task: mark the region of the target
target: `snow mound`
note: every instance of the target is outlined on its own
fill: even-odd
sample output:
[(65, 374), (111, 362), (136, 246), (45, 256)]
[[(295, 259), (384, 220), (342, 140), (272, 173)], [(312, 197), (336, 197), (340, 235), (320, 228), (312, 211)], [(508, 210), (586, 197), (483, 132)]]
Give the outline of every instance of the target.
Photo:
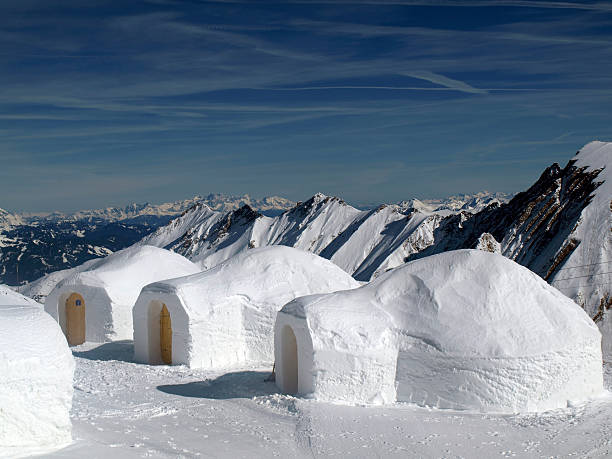
[(97, 258), (86, 261), (82, 264), (75, 267), (48, 273), (41, 277), (20, 287), (20, 292), (29, 297), (39, 302), (44, 304), (47, 297), (60, 281), (78, 272), (84, 271), (90, 268), (92, 264), (96, 263), (100, 260)]
[[(348, 403), (386, 403), (404, 401), (433, 407), (507, 412), (540, 411), (567, 406), (568, 401), (582, 400), (603, 392), (601, 335), (597, 327), (581, 308), (531, 271), (500, 255), (478, 250), (459, 250), (424, 258), (404, 265), (355, 290), (300, 298), (288, 304), (279, 312), (275, 329), (275, 354), (277, 365), (277, 383), (281, 389), (306, 394), (311, 393), (318, 399)], [(296, 354), (299, 364), (293, 366)]]
[(132, 308), (142, 288), (147, 284), (164, 279), (193, 274), (200, 271), (199, 267), (179, 254), (161, 248), (146, 246), (132, 246), (89, 264), (86, 270), (76, 272), (59, 282), (46, 299), (45, 310), (57, 320), (66, 334), (66, 300), (74, 293), (81, 295), (85, 304), (85, 332), (87, 341), (100, 342), (132, 338)]
[(59, 447), (71, 441), (71, 424), (69, 413), (72, 404), (74, 361), (63, 334), (56, 322), (39, 307), (20, 305), (13, 306), (3, 305), (0, 309), (0, 455), (16, 456), (21, 448), (54, 448)]
[(39, 303), (38, 303), (32, 299), (22, 295), (9, 287), (5, 285), (0, 285), (0, 306), (5, 305), (27, 305), (39, 307), (43, 306)]
[(286, 303), (299, 296), (343, 290), (359, 287), (359, 283), (333, 263), (314, 254), (297, 249), (283, 246), (269, 246), (240, 253), (207, 271), (189, 276), (151, 284), (144, 288), (134, 308), (133, 314), (135, 357), (140, 362), (161, 363), (160, 324), (159, 317), (164, 303), (169, 311), (171, 322), (172, 363), (188, 365), (192, 367), (224, 368), (248, 362), (271, 362), (273, 358), (273, 325), (277, 311)]

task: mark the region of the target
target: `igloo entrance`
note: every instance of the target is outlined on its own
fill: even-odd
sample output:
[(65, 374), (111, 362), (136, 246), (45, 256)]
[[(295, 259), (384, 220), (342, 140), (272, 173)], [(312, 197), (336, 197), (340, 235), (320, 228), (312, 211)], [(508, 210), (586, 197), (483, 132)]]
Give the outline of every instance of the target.
[(298, 393), (298, 361), (297, 342), (295, 334), (290, 326), (286, 325), (282, 330), (281, 341), (281, 353), (282, 365), (281, 369), (282, 373), (283, 390), (287, 393), (294, 394)]
[(72, 293), (67, 299), (65, 303), (65, 332), (69, 345), (73, 346), (81, 344), (85, 342), (86, 327), (85, 312), (85, 302), (82, 296), (77, 293)]
[(164, 364), (171, 365), (172, 363), (172, 331), (171, 318), (168, 310), (165, 304), (164, 304), (160, 313), (160, 347), (161, 359)]
[(170, 314), (166, 304), (160, 301), (154, 300), (149, 303), (147, 331), (148, 333), (148, 363), (153, 364), (172, 364), (172, 323)]

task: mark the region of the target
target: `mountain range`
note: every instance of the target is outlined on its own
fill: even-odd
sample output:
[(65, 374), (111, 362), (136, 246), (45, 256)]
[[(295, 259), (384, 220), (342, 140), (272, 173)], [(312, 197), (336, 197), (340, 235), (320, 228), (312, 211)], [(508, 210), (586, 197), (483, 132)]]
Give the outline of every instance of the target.
[[(360, 281), (366, 282), (406, 262), (433, 254), (456, 249), (477, 248), (500, 253), (531, 269), (582, 306), (604, 331), (604, 353), (612, 356), (612, 323), (609, 312), (612, 305), (612, 143), (592, 142), (583, 148), (563, 167), (556, 163), (548, 167), (530, 188), (512, 197), (497, 193), (457, 196), (441, 200), (411, 200), (364, 209), (353, 207), (340, 198), (318, 193), (304, 202), (292, 203), (281, 198), (266, 198), (262, 200), (226, 199), (219, 195), (185, 201), (181, 204), (162, 205), (164, 210), (150, 210), (148, 205), (122, 211), (81, 213), (81, 219), (69, 220), (71, 225), (103, 221), (101, 215), (127, 217), (116, 221), (104, 220), (105, 231), (119, 224), (126, 238), (113, 237), (99, 243), (92, 236), (95, 232), (77, 234), (83, 245), (79, 252), (84, 259), (99, 256), (132, 243), (158, 246), (178, 252), (207, 269), (238, 253), (256, 247), (276, 244), (290, 246), (313, 252), (329, 259)], [(64, 274), (57, 272), (23, 287), (23, 292), (41, 300)], [(146, 216), (162, 216), (170, 220), (159, 226), (133, 227), (135, 219)], [(55, 229), (52, 245), (67, 258), (66, 244), (59, 229)], [(48, 268), (73, 270), (81, 268), (71, 258)], [(30, 247), (22, 247), (16, 256), (37, 257)], [(46, 246), (30, 236), (22, 238), (39, 247)], [(56, 219), (53, 224), (65, 224), (69, 219)], [(32, 228), (30, 223), (13, 227)], [(28, 217), (16, 216), (14, 221)], [(172, 218), (172, 212), (182, 213)], [(34, 227), (44, 227), (39, 221)]]
[(194, 206), (178, 218), (148, 235), (138, 243), (165, 247), (180, 253), (207, 269), (242, 251), (271, 244), (287, 245), (310, 251), (329, 259), (361, 281), (367, 282), (382, 273), (414, 259), (450, 250), (476, 248), (497, 252), (529, 268), (581, 305), (604, 332), (604, 353), (612, 356), (612, 320), (609, 313), (612, 301), (612, 143), (590, 142), (562, 167), (556, 163), (547, 168), (533, 185), (509, 200), (487, 194), (457, 201), (453, 204), (412, 200), (390, 205), (383, 204), (373, 209), (361, 210), (351, 206), (339, 198), (318, 194), (275, 217), (268, 217), (247, 205), (227, 213), (216, 212), (206, 205)]
[(266, 214), (275, 215), (294, 205), (292, 201), (277, 196), (258, 199), (247, 196), (227, 196), (220, 194), (210, 194), (204, 197), (198, 196), (185, 200), (161, 204), (131, 204), (125, 207), (112, 207), (68, 213), (57, 212), (43, 213), (13, 213), (0, 209), (0, 283), (15, 285), (34, 280), (48, 273), (75, 267), (90, 259), (103, 256), (132, 245), (157, 228), (166, 224), (193, 206), (201, 203), (220, 212), (227, 212), (245, 205), (251, 206)]

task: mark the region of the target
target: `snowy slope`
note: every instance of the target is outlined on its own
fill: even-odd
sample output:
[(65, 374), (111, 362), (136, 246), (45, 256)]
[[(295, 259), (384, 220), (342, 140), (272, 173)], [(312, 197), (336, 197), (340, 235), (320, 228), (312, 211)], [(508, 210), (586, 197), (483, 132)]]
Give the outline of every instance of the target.
[(209, 268), (249, 248), (270, 245), (286, 245), (315, 253), (329, 259), (360, 280), (368, 280), (383, 270), (390, 269), (403, 263), (405, 257), (424, 248), (433, 241), (431, 234), (442, 217), (435, 213), (424, 214), (404, 204), (394, 205), (384, 205), (372, 210), (358, 210), (336, 197), (329, 197), (319, 193), (276, 217), (267, 217), (247, 206), (224, 215), (212, 212), (208, 207), (193, 208), (181, 217), (142, 240), (141, 243), (172, 249), (198, 263), (204, 268)]
[(42, 305), (29, 297), (23, 295), (15, 291), (9, 287), (5, 285), (0, 284), (0, 305), (25, 305), (36, 306), (41, 307)]
[(358, 210), (339, 198), (318, 194), (273, 218), (266, 216), (247, 205), (226, 214), (213, 214), (209, 207), (192, 208), (182, 216), (143, 239), (141, 243), (172, 249), (198, 263), (204, 268), (209, 268), (250, 247), (259, 247), (269, 245), (286, 245), (315, 253), (331, 260), (358, 280), (367, 281), (385, 271), (401, 265), (407, 257), (424, 249), (434, 242), (433, 232), (443, 218), (459, 211), (475, 212), (492, 204), (496, 205), (507, 200), (504, 194), (483, 192), (478, 194), (453, 197), (443, 200), (428, 200), (429, 205), (415, 199), (391, 205), (383, 204), (371, 210)]
[(20, 225), (24, 223), (23, 219), (18, 215), (10, 213), (5, 210), (0, 208), (0, 231), (8, 229), (14, 226)]
[(166, 247), (180, 240), (183, 245), (193, 244), (195, 238), (196, 242), (202, 235), (198, 232), (203, 228), (207, 228), (214, 224), (221, 218), (221, 214), (212, 210), (210, 207), (202, 203), (198, 203), (187, 210), (179, 217), (174, 219), (167, 225), (160, 228), (137, 243), (137, 245), (151, 245), (159, 247)]
[[(578, 221), (561, 250), (556, 255), (555, 261), (557, 265), (548, 279), (553, 285), (585, 307), (599, 324), (606, 338), (604, 342), (604, 353), (612, 359), (612, 275), (612, 143), (592, 142), (583, 148), (576, 157), (575, 167), (587, 174), (595, 175), (594, 180), (600, 184), (591, 195), (589, 204), (582, 210)], [(566, 254), (565, 249), (575, 245), (575, 247)]]

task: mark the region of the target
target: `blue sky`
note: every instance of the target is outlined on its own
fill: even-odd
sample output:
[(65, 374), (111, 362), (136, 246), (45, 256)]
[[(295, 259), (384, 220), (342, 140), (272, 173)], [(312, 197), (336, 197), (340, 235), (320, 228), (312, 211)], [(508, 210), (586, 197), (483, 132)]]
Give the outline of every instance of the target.
[(146, 201), (163, 202), (211, 192), (283, 196), (300, 201), (319, 191), (361, 204), (443, 196), (484, 190), (511, 192), (526, 188), (553, 162), (565, 163), (577, 149), (592, 139), (612, 140), (612, 2), (583, 2), (507, 0), (458, 1), (216, 1), (89, 1), (3, 0), (0, 4), (0, 207), (16, 211), (73, 210)]

